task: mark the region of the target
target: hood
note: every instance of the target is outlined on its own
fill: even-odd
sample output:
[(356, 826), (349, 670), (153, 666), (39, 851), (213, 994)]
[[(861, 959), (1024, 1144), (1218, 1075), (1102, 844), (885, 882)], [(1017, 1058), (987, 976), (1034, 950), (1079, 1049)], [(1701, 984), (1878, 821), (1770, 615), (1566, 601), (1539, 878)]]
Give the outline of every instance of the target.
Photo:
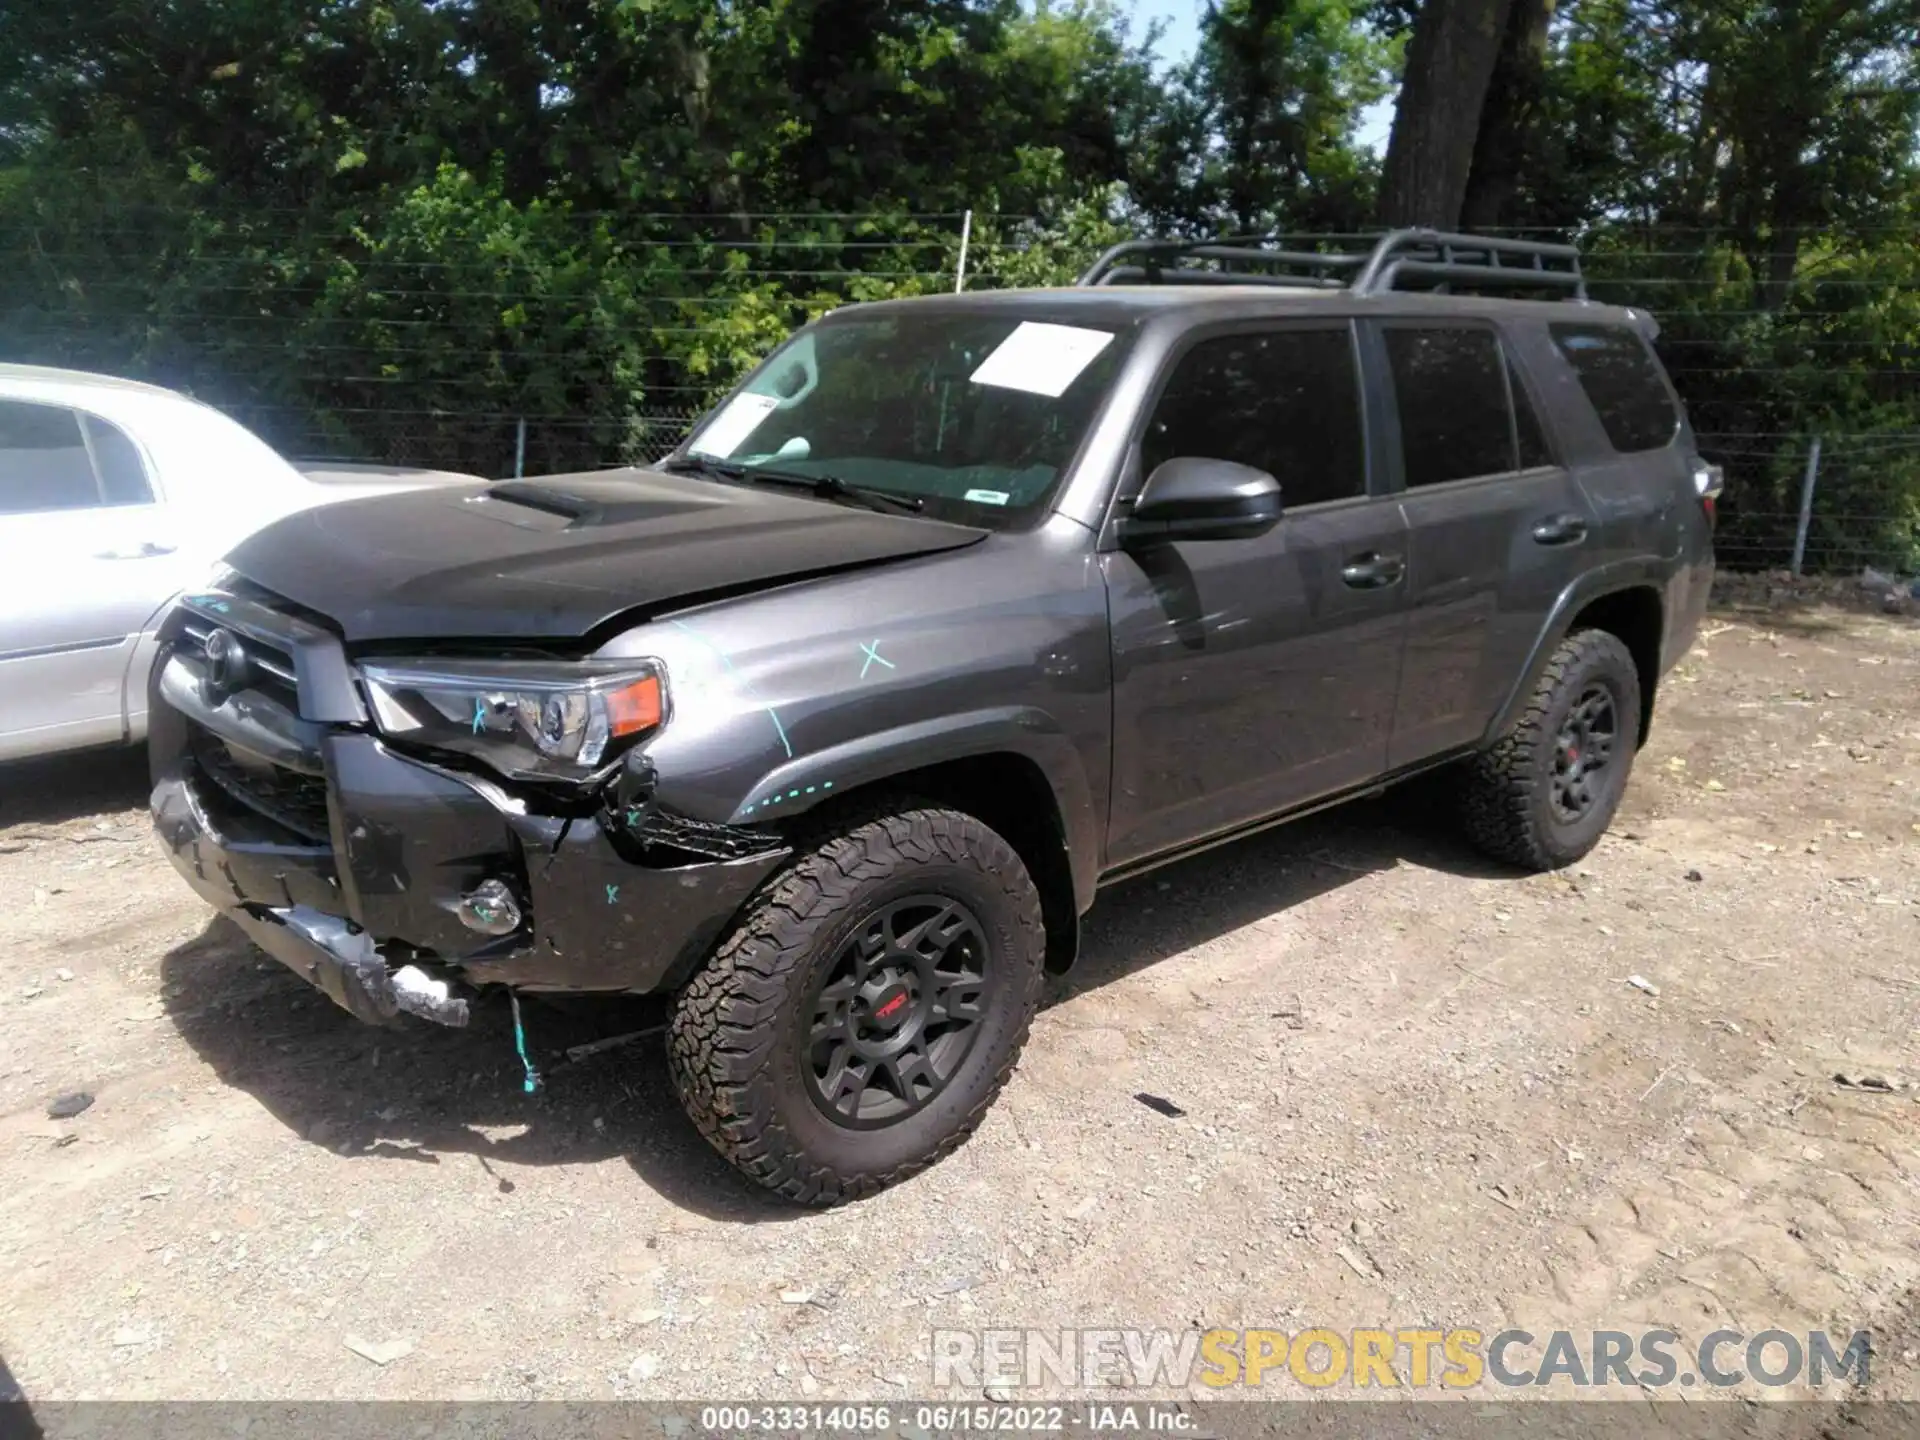
[(765, 485), (738, 485), (647, 470), (625, 470), (492, 484), (452, 485), (335, 503), (284, 518), (243, 541), (227, 558), (231, 567), (264, 588), (335, 621), (349, 642), (403, 639), (577, 639), (628, 611), (666, 608), (721, 594), (958, 548), (983, 539), (985, 531), (915, 516), (878, 513)]

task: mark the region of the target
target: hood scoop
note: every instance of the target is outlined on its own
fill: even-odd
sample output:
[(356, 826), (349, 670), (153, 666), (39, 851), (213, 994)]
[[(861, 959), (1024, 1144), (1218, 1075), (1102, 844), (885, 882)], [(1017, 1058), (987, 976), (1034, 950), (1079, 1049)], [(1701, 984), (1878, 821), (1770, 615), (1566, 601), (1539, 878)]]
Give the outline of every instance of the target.
[(653, 522), (705, 508), (705, 503), (685, 495), (666, 495), (638, 490), (633, 484), (582, 478), (566, 482), (519, 480), (496, 482), (466, 501), (476, 512), (520, 528), (544, 533)]

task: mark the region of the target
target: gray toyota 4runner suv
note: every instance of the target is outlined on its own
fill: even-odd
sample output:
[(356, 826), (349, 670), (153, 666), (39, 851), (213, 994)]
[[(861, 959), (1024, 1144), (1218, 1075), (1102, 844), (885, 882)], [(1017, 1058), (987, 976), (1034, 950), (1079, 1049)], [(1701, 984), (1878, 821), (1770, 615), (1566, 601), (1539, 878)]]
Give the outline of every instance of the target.
[(975, 1127), (1016, 1063), (1048, 971), (1073, 963), (1081, 917), (1103, 884), (1418, 772), (1451, 765), (1467, 835), (1500, 859), (1534, 870), (1576, 861), (1610, 824), (1666, 670), (1690, 645), (1709, 590), (1716, 469), (1703, 461), (1638, 312), (1589, 303), (1571, 248), (1401, 231), (1362, 256), (1143, 241), (1115, 248), (1073, 288), (921, 298), (843, 308), (794, 334), (658, 466), (381, 497), (307, 512), (260, 533), (166, 620), (152, 699), (153, 821), (180, 874), (258, 943), (363, 1020), (464, 1022), (474, 994), (504, 988), (525, 1059), (520, 994), (672, 993), (671, 1078), (697, 1128), (737, 1168), (793, 1200), (823, 1204), (876, 1191), (951, 1152)]

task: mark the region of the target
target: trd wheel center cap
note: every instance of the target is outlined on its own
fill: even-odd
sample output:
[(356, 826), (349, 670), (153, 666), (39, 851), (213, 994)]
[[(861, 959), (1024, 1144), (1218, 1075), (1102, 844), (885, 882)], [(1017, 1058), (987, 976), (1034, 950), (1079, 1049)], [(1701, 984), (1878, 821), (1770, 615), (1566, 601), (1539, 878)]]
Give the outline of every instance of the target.
[(898, 981), (873, 984), (860, 997), (864, 1029), (885, 1035), (896, 1030), (912, 1015), (914, 995), (911, 985)]

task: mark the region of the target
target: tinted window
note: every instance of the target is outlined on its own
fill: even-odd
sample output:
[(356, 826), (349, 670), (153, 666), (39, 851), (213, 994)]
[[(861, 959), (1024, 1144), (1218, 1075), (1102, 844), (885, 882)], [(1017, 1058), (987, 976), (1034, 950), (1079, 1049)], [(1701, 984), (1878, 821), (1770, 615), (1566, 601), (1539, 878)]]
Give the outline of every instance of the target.
[(1358, 384), (1350, 333), (1345, 327), (1228, 336), (1200, 342), (1180, 360), (1152, 414), (1143, 442), (1143, 475), (1171, 457), (1202, 457), (1232, 461), (1264, 470), (1279, 480), (1285, 505), (1293, 507), (1361, 495), (1365, 490), (1364, 447)]
[(1396, 394), (1408, 488), (1509, 471), (1516, 468), (1514, 431), (1502, 351), (1495, 333), (1485, 329), (1392, 327), (1384, 332)]
[(138, 451), (129, 438), (115, 426), (94, 416), (84, 416), (80, 418), (93, 451), (93, 458), (99, 474), (101, 490), (108, 505), (141, 504), (151, 500), (151, 493)]
[(0, 400), (0, 513), (26, 513), (98, 506), (102, 501), (76, 414), (62, 407)]
[(1550, 465), (1553, 461), (1535, 410), (1519, 375), (1509, 359), (1508, 378), (1515, 410), (1520, 469), (1526, 469)]
[(1622, 326), (1554, 324), (1550, 328), (1553, 339), (1574, 369), (1613, 446), (1623, 453), (1661, 448), (1672, 439), (1679, 425), (1679, 414), (1665, 386), (1658, 365), (1638, 332)]

